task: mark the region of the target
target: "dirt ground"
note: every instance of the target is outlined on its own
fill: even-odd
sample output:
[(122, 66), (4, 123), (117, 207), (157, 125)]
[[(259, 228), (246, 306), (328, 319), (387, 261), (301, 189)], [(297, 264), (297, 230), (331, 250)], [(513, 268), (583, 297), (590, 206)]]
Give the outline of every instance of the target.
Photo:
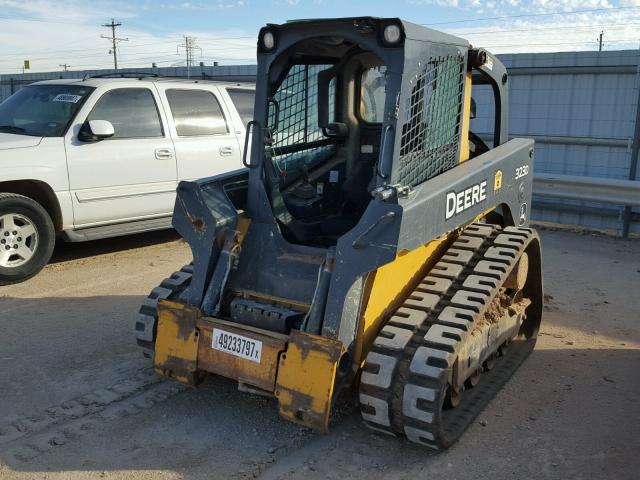
[(345, 404), (338, 407), (329, 435), (317, 435), (279, 419), (274, 401), (238, 392), (234, 383), (218, 377), (201, 389), (189, 389), (157, 379), (135, 346), (133, 330), (137, 309), (143, 298), (162, 278), (189, 260), (188, 248), (171, 231), (58, 247), (53, 262), (42, 274), (24, 284), (0, 287), (0, 479), (178, 479), (245, 479), (374, 479), (503, 479), (512, 478), (603, 479), (638, 479), (640, 468), (640, 243), (598, 235), (542, 230), (547, 305), (541, 335), (533, 354), (454, 447), (443, 453), (429, 452), (401, 440), (374, 434), (362, 426), (357, 409)]

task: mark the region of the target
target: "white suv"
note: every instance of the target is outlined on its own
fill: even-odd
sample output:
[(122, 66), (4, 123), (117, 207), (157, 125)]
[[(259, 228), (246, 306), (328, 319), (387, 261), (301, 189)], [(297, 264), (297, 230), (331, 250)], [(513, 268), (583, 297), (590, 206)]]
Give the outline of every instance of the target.
[(84, 241), (170, 227), (177, 183), (182, 180), (196, 179), (241, 168), (246, 123), (252, 119), (254, 92), (253, 85), (221, 82), (175, 80), (149, 77), (134, 78), (96, 78), (39, 82), (25, 87), (0, 104), (0, 285), (22, 281), (38, 273), (49, 261), (57, 235), (68, 241)]

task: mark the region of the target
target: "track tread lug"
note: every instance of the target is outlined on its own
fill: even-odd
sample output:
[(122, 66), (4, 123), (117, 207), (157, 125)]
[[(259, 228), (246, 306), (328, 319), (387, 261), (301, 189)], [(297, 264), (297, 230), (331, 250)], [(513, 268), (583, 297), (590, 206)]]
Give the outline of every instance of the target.
[(484, 242), (484, 238), (480, 237), (463, 234), (457, 238), (457, 240), (453, 243), (452, 247), (456, 249), (469, 250), (473, 253), (477, 251), (481, 247)]
[(474, 251), (455, 248), (451, 248), (442, 256), (442, 260), (452, 263), (456, 263), (465, 266), (470, 262), (474, 255)]
[(440, 296), (432, 293), (421, 292), (416, 290), (417, 291), (412, 292), (409, 298), (404, 301), (403, 306), (418, 310), (426, 312), (433, 310), (440, 300)]
[(438, 294), (442, 295), (448, 291), (452, 283), (451, 279), (435, 277), (429, 275), (423, 279), (417, 288), (417, 290), (422, 291), (429, 293)]
[(485, 254), (484, 258), (502, 262), (506, 264), (511, 264), (517, 257), (517, 252), (510, 248), (502, 247), (490, 247)]
[(440, 324), (456, 327), (469, 332), (474, 323), (473, 319), (474, 313), (469, 310), (450, 306), (446, 306), (441, 312), (437, 319)]
[(480, 313), (481, 309), (487, 304), (488, 298), (487, 294), (460, 289), (455, 292), (450, 302), (451, 306), (463, 308), (467, 308), (476, 312), (476, 313)]
[(442, 261), (439, 261), (432, 269), (430, 272), (430, 276), (440, 277), (449, 279), (454, 280), (461, 274), (464, 268), (463, 266), (455, 264)]
[(417, 348), (409, 366), (410, 372), (423, 377), (439, 380), (447, 373), (448, 368), (452, 365), (455, 355), (451, 353), (431, 347), (421, 346)]
[(393, 375), (397, 364), (397, 360), (395, 357), (371, 351), (367, 356), (361, 377), (361, 383), (365, 385), (382, 388), (389, 388), (391, 384)]
[(408, 329), (387, 325), (383, 327), (373, 343), (374, 347), (384, 348), (395, 351), (400, 351), (404, 349), (411, 339), (413, 332)]
[(457, 345), (466, 337), (465, 331), (455, 327), (435, 324), (432, 325), (424, 336), (424, 340), (428, 345), (445, 350), (451, 353), (455, 353)]
[(419, 405), (419, 401), (423, 401), (435, 404), (439, 393), (434, 389), (408, 383), (404, 386), (403, 397), (403, 401), (402, 406), (404, 415), (427, 424), (431, 424), (434, 420), (434, 416), (432, 411), (421, 409)]
[(465, 280), (462, 285), (465, 289), (473, 291), (482, 293), (489, 294), (499, 286), (501, 282), (497, 279), (491, 277), (472, 274), (468, 276)]
[(390, 427), (391, 425), (389, 418), (389, 405), (385, 400), (361, 393), (359, 395), (359, 401), (361, 405), (365, 405), (372, 409), (374, 413), (368, 413), (362, 412), (363, 419), (373, 424), (385, 427)]
[(473, 223), (468, 227), (464, 230), (464, 234), (468, 236), (476, 236), (486, 238), (493, 234), (499, 227), (495, 225), (478, 223)]
[(508, 273), (508, 267), (504, 263), (486, 260), (481, 260), (475, 265), (474, 272), (490, 276), (499, 280)]
[(428, 316), (428, 313), (424, 311), (411, 308), (400, 307), (390, 319), (387, 324), (391, 325), (415, 329), (419, 327), (424, 323)]

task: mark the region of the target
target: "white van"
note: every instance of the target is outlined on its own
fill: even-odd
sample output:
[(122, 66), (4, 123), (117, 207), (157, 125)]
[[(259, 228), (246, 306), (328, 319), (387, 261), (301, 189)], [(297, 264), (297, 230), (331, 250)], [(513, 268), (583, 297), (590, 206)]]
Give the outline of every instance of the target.
[(170, 227), (177, 183), (182, 180), (196, 179), (242, 168), (245, 126), (252, 118), (255, 88), (250, 84), (140, 77), (136, 78), (95, 78), (38, 82), (23, 88), (0, 104), (0, 285), (22, 281), (38, 273), (50, 259), (57, 236), (72, 242), (116, 236)]

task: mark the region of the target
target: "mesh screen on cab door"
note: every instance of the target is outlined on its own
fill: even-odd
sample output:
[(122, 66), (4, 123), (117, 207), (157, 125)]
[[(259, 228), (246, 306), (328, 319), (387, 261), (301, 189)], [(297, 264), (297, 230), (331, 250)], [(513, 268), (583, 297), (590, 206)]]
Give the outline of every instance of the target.
[[(284, 175), (289, 172), (300, 168), (304, 165), (309, 166), (316, 164), (330, 156), (336, 148), (332, 145), (318, 146), (305, 149), (305, 145), (326, 138), (318, 124), (318, 73), (333, 66), (329, 65), (293, 65), (285, 78), (274, 95), (274, 99), (279, 106), (278, 125), (274, 125), (275, 119), (275, 110), (272, 105), (269, 112), (269, 124), (272, 130), (272, 160), (277, 169)], [(329, 118), (333, 117), (334, 113), (335, 93), (335, 84), (331, 85), (329, 99)], [(288, 153), (283, 152), (282, 147), (301, 146), (300, 150)]]
[(464, 78), (464, 57), (459, 55), (431, 57), (423, 69), (414, 79), (411, 94), (406, 100), (406, 114), (402, 129), (400, 156), (399, 184), (413, 187), (439, 174), (452, 168), (458, 164), (458, 151), (462, 113)]

